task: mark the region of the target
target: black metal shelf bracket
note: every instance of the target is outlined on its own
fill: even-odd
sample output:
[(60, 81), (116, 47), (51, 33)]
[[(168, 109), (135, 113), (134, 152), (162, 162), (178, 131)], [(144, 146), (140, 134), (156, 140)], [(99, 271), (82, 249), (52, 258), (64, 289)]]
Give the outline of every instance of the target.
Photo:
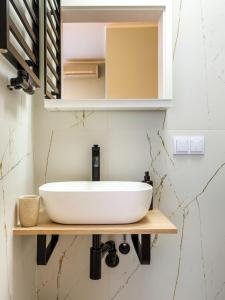
[(52, 235), (49, 243), (47, 247), (46, 245), (47, 239), (47, 235), (37, 235), (37, 265), (47, 265), (48, 262), (58, 242), (59, 236), (60, 235)]
[[(139, 260), (141, 265), (150, 265), (151, 259), (151, 234), (141, 234), (141, 242), (138, 234), (131, 234), (131, 237), (134, 248)], [(145, 173), (144, 182), (152, 186), (153, 188), (153, 183), (150, 178), (149, 173), (147, 170)], [(153, 196), (152, 199), (149, 210), (153, 210)]]
[(131, 236), (135, 251), (139, 259), (141, 265), (149, 265), (151, 260), (151, 235), (149, 234), (142, 234), (141, 237), (141, 242), (140, 242), (138, 234), (132, 234)]

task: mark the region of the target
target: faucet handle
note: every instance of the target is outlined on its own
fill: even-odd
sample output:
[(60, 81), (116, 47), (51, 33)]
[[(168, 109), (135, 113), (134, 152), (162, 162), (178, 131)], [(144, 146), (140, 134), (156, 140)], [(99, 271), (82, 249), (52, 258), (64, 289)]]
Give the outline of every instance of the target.
[(99, 181), (100, 179), (100, 149), (99, 145), (95, 144), (94, 144), (92, 148), (92, 180), (95, 181)]

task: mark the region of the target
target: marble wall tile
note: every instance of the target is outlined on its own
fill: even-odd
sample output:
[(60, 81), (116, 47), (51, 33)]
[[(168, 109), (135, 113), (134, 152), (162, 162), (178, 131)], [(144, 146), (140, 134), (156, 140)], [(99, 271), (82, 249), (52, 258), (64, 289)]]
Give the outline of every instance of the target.
[(5, 300), (28, 300), (35, 299), (35, 275), (36, 271), (34, 258), (35, 254), (34, 250), (35, 246), (33, 238), (15, 238), (12, 234), (12, 228), (16, 222), (16, 206), (18, 195), (32, 193), (34, 189), (33, 172), (33, 158), (32, 135), (32, 98), (24, 95), (22, 92), (11, 92), (6, 88), (7, 82), (7, 78), (4, 74), (15, 76), (15, 72), (4, 59), (0, 57), (0, 135), (1, 139), (0, 144), (0, 241), (0, 264), (1, 268), (0, 277), (0, 299)]
[[(91, 146), (95, 143), (100, 143), (102, 152), (102, 179), (125, 180), (141, 180), (145, 170), (149, 169), (154, 182), (154, 204), (162, 210), (178, 227), (178, 234), (173, 236), (166, 235), (154, 236), (152, 242), (152, 261), (150, 266), (141, 266), (132, 248), (130, 255), (124, 256), (120, 255), (120, 265), (115, 269), (110, 269), (103, 264), (102, 280), (97, 282), (89, 280), (89, 249), (91, 242), (90, 237), (71, 237), (61, 238), (58, 246), (48, 265), (37, 269), (37, 300), (86, 300), (91, 298), (101, 300), (146, 300), (150, 299), (157, 300), (223, 300), (225, 296), (225, 267), (224, 218), (225, 140), (224, 98), (225, 94), (224, 77), (224, 26), (225, 3), (221, 0), (212, 1), (208, 0), (174, 0), (174, 31), (173, 35), (174, 57), (174, 107), (166, 112), (111, 112), (67, 113), (53, 113), (45, 112), (40, 101), (36, 98), (35, 111), (35, 121), (34, 152), (36, 188), (45, 181), (82, 179), (89, 180), (91, 175)], [(205, 135), (205, 156), (173, 156), (173, 135)], [(117, 246), (121, 241), (121, 236), (114, 236)]]
[(193, 1), (178, 0), (174, 2), (174, 31), (173, 35), (174, 45), (174, 81), (173, 79), (175, 104), (174, 108), (168, 112), (167, 120), (168, 128), (173, 129), (224, 129), (225, 124), (223, 115), (224, 105), (223, 96), (225, 92), (224, 77), (224, 69), (225, 65), (224, 48), (225, 40), (221, 38), (225, 11), (224, 2), (219, 0), (214, 2), (205, 0)]
[[(60, 287), (60, 294), (58, 299), (72, 299), (76, 296), (86, 300), (95, 292), (97, 299), (137, 299), (137, 291), (141, 290), (142, 299), (147, 299), (150, 292), (154, 299), (190, 299), (181, 297), (189, 285), (195, 287), (192, 291), (194, 299), (205, 299), (205, 295), (210, 295), (217, 292), (211, 288), (211, 282), (220, 280), (222, 286), (224, 275), (224, 271), (218, 256), (214, 257), (210, 243), (222, 246), (221, 239), (222, 232), (219, 228), (220, 221), (215, 223), (215, 217), (210, 217), (213, 208), (216, 215), (218, 206), (223, 213), (223, 186), (221, 182), (224, 178), (225, 167), (224, 163), (225, 143), (225, 131), (171, 131), (159, 132), (150, 130), (141, 143), (144, 147), (145, 142), (149, 157), (146, 161), (153, 177), (155, 187), (154, 196), (155, 206), (164, 211), (179, 228), (178, 236), (160, 236), (153, 239), (152, 265), (149, 267), (139, 266), (137, 258), (133, 252), (127, 257), (121, 257), (121, 266), (113, 271), (104, 266), (103, 279), (95, 286), (88, 278), (90, 237), (79, 237), (75, 245), (72, 238), (62, 238), (51, 265), (37, 270), (40, 278), (46, 280), (51, 276), (52, 284), (46, 284), (44, 289), (40, 288), (40, 299), (56, 299), (54, 285), (57, 285), (57, 273), (54, 266), (60, 264), (60, 260), (68, 247), (63, 243), (72, 243), (72, 251), (76, 251), (75, 255), (67, 255), (59, 276), (63, 282)], [(204, 134), (206, 141), (206, 156), (184, 157), (173, 157), (172, 136), (179, 134), (188, 134)], [(125, 169), (127, 173), (113, 160), (107, 169), (108, 178), (138, 180), (135, 170), (130, 170), (129, 164)], [(118, 137), (120, 153), (127, 153), (127, 143), (123, 143)], [(49, 170), (49, 175), (52, 179), (58, 168), (53, 163)], [(110, 146), (111, 152), (110, 157), (118, 157), (118, 149)], [(164, 289), (155, 288), (158, 278), (163, 282)], [(80, 140), (84, 139), (88, 142), (89, 136), (84, 134)], [(71, 266), (78, 269), (79, 273), (69, 270)], [(64, 180), (64, 173), (60, 173), (58, 180)], [(136, 171), (142, 165), (138, 162), (136, 166)], [(65, 296), (68, 289), (71, 296)], [(220, 140), (221, 147), (216, 149)], [(95, 291), (100, 284), (101, 290)], [(117, 241), (121, 241), (121, 237), (116, 237)], [(213, 231), (221, 233), (213, 235)], [(126, 139), (129, 134), (125, 131)], [(190, 272), (194, 272), (190, 279)], [(71, 153), (67, 153), (68, 156), (72, 157)], [(207, 234), (210, 228), (211, 235)], [(136, 278), (134, 282), (130, 277)], [(210, 282), (209, 287), (205, 282)], [(104, 292), (107, 288), (107, 296)], [(128, 160), (132, 161), (130, 155)], [(213, 276), (211, 269), (215, 272)], [(87, 175), (89, 170), (87, 165)], [(80, 268), (84, 268), (83, 273)], [(217, 204), (213, 203), (212, 198)], [(132, 275), (134, 271), (136, 275)]]

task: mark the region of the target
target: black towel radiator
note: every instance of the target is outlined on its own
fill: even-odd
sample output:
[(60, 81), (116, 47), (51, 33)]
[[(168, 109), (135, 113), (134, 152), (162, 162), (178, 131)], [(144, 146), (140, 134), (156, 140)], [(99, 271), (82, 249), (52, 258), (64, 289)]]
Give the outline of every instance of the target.
[[(9, 80), (8, 88), (12, 90), (17, 89), (22, 89), (29, 94), (33, 94), (36, 88), (41, 87), (42, 83), (40, 79), (40, 54), (44, 53), (44, 76), (43, 85), (45, 93), (45, 98), (50, 99), (61, 98), (61, 0), (43, 0), (44, 8), (40, 7), (41, 0), (1, 0), (0, 15), (0, 53), (17, 69), (17, 77)], [(44, 46), (41, 50), (40, 33), (43, 29), (44, 32), (43, 41)], [(44, 22), (43, 28), (41, 22), (41, 17), (42, 13)]]
[(10, 80), (8, 88), (13, 89), (22, 89), (26, 92), (33, 94), (35, 88), (40, 87), (40, 78), (39, 74), (40, 69), (39, 48), (39, 31), (40, 27), (39, 18), (39, 0), (1, 0), (0, 19), (0, 51), (11, 64), (15, 67), (18, 72), (17, 77)]

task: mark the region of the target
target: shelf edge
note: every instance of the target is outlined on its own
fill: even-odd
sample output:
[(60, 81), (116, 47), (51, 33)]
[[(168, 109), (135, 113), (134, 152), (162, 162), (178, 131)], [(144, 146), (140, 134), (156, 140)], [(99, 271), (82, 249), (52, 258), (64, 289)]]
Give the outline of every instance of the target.
[(44, 99), (44, 108), (48, 111), (121, 111), (119, 110), (126, 111), (138, 111), (155, 110), (157, 111), (162, 110), (166, 110), (172, 107), (173, 100), (167, 99), (161, 99), (133, 100), (135, 99), (129, 100), (119, 99), (113, 100), (109, 100), (105, 99), (97, 100), (93, 99), (87, 100), (76, 100), (70, 99), (72, 100), (56, 99), (57, 100), (49, 99)]

